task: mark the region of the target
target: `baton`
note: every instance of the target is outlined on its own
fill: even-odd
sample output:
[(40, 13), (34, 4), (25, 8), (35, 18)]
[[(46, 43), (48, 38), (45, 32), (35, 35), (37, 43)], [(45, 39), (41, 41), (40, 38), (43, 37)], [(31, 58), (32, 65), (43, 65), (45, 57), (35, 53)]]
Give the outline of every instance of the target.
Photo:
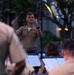
[(19, 18), (24, 11), (23, 11), (14, 19), (17, 20)]
[(24, 11), (22, 11), (11, 23), (12, 25), (16, 24), (16, 22), (21, 15)]

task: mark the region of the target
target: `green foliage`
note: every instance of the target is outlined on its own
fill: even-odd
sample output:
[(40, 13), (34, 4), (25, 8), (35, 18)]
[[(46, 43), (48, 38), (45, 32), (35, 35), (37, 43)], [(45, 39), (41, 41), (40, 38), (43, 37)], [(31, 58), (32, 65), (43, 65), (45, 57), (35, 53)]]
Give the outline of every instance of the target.
[(12, 9), (18, 12), (23, 11), (27, 12), (25, 11), (31, 11), (29, 10), (34, 11), (35, 11), (36, 5), (37, 0), (4, 0), (4, 8), (7, 9), (8, 8), (12, 10)]
[[(21, 14), (20, 18), (18, 19), (19, 24), (21, 24), (19, 26), (22, 24), (21, 22), (23, 22), (23, 23), (25, 22), (25, 17), (26, 17), (26, 14), (27, 12), (31, 11), (31, 12), (34, 12), (35, 13), (36, 12), (37, 0), (4, 0), (3, 2), (4, 2), (4, 5), (3, 6), (4, 6), (4, 10), (5, 12), (8, 13), (8, 14), (11, 13), (12, 15), (13, 11), (16, 11), (14, 12), (16, 15), (17, 16)], [(14, 17), (11, 17), (11, 19), (15, 18), (15, 15), (13, 15)], [(21, 14), (22, 11), (23, 13)], [(24, 12), (23, 12), (24, 11)], [(15, 12), (16, 12), (16, 13)], [(22, 21), (23, 20), (23, 21)], [(20, 22), (19, 22), (20, 21)]]
[(48, 42), (53, 41), (60, 43), (63, 39), (61, 38), (56, 37), (56, 36), (49, 31), (45, 31), (44, 32), (43, 31), (44, 35), (42, 43), (42, 46), (45, 47), (46, 46)]

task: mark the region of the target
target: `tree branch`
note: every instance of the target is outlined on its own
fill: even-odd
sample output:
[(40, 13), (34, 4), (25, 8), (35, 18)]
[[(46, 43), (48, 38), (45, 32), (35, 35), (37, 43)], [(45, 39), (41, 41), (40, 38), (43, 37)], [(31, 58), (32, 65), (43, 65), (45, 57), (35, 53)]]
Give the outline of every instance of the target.
[(43, 17), (45, 17), (52, 21), (52, 22), (57, 24), (58, 27), (63, 28), (63, 25), (59, 23), (56, 19), (52, 19), (51, 17), (47, 16), (44, 14), (43, 13)]

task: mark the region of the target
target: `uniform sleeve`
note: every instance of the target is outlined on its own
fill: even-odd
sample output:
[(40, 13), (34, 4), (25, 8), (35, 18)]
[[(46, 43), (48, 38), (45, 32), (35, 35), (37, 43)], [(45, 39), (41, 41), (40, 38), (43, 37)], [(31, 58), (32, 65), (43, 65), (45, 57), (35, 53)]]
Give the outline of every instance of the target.
[(54, 68), (50, 71), (48, 75), (61, 75), (59, 73), (59, 69), (60, 68), (56, 67)]
[(42, 36), (43, 38), (43, 33), (42, 33), (41, 29), (37, 29), (37, 36), (41, 38)]
[(16, 34), (19, 35), (22, 33), (23, 27), (20, 27), (17, 31), (16, 29)]
[(11, 38), (10, 47), (9, 52), (10, 58), (12, 63), (16, 63), (21, 61), (24, 60), (25, 60), (26, 56), (27, 55), (20, 42), (18, 38), (14, 32), (13, 31)]

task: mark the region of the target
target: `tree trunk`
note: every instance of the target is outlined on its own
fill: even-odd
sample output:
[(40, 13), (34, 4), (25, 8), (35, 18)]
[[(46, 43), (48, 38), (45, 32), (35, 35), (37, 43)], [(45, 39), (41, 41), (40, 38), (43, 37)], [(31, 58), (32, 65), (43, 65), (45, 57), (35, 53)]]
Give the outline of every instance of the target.
[(61, 35), (62, 38), (66, 38), (66, 33), (64, 29), (62, 29), (61, 33), (62, 37)]
[(67, 37), (65, 38), (71, 38), (71, 29), (67, 30), (69, 31), (66, 31), (67, 34), (66, 35)]

